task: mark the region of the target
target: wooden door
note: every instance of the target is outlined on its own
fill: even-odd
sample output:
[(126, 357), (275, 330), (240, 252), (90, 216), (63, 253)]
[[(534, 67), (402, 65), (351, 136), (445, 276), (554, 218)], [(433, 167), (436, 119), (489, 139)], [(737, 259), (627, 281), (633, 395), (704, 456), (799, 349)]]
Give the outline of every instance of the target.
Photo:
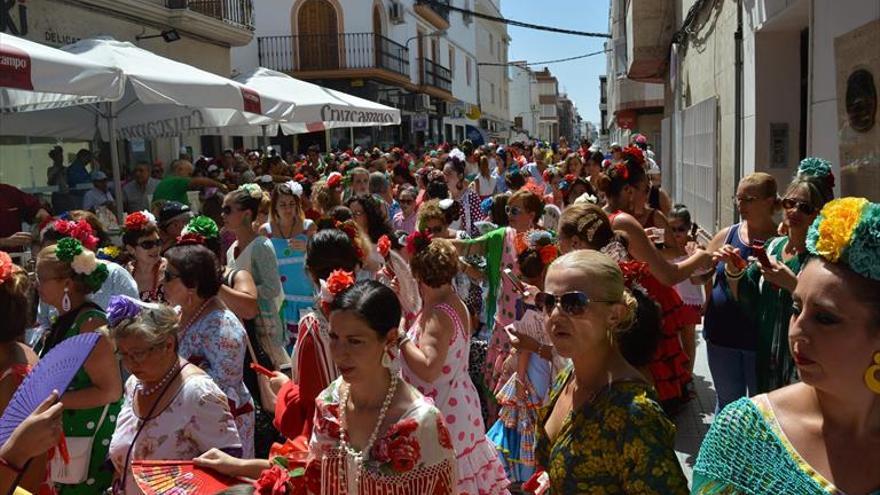
[(326, 0), (307, 0), (300, 8), (297, 21), (298, 31), (298, 40), (299, 70), (317, 70), (338, 69), (340, 56), (339, 51), (340, 41), (337, 29), (337, 15), (333, 6)]

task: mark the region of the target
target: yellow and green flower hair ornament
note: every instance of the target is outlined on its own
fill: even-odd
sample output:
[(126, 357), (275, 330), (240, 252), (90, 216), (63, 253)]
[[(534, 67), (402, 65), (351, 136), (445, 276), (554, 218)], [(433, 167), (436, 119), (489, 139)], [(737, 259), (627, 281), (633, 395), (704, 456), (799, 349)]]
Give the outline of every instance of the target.
[(828, 202), (810, 227), (807, 236), (807, 248), (810, 253), (820, 256), (830, 262), (846, 264), (851, 270), (869, 279), (880, 281), (880, 204), (869, 202), (866, 198), (852, 197), (845, 197)]

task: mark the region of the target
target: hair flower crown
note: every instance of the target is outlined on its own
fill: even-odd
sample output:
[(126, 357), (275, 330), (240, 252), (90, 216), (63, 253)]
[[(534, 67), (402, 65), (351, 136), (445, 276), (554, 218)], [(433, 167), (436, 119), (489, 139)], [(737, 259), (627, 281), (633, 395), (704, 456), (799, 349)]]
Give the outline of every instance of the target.
[(80, 241), (72, 237), (65, 237), (58, 241), (55, 254), (58, 260), (68, 264), (74, 272), (74, 276), (82, 281), (90, 293), (100, 289), (109, 274), (109, 270), (105, 264), (99, 262), (93, 251), (84, 248)]
[(247, 183), (240, 186), (239, 185), (239, 189), (247, 193), (250, 198), (254, 199), (262, 199), (263, 193), (262, 188), (258, 185), (254, 183)]
[(188, 234), (196, 234), (202, 237), (204, 243), (204, 239), (213, 239), (219, 237), (219, 229), (215, 221), (209, 217), (202, 215), (191, 218), (186, 226), (181, 230), (182, 237)]
[(807, 250), (814, 255), (820, 256), (830, 262), (846, 264), (853, 271), (866, 278), (880, 281), (880, 208), (880, 204), (869, 202), (866, 198), (846, 197), (830, 201), (823, 208), (809, 229), (807, 236)]
[(94, 235), (94, 231), (91, 226), (86, 220), (82, 219), (76, 222), (63, 219), (57, 219), (53, 225), (53, 229), (63, 236), (75, 239), (81, 243), (81, 245), (90, 250), (96, 249), (98, 244), (98, 238)]
[(151, 225), (156, 226), (156, 218), (151, 212), (144, 210), (142, 211), (134, 212), (126, 216), (123, 229), (127, 232), (132, 232), (142, 230)]
[(0, 251), (0, 285), (4, 284), (8, 280), (11, 278), (14, 269), (14, 265), (12, 260), (9, 254), (4, 251)]
[(433, 238), (429, 230), (426, 229), (421, 231), (415, 231), (408, 236), (406, 240), (406, 249), (410, 256), (413, 256), (429, 246)]

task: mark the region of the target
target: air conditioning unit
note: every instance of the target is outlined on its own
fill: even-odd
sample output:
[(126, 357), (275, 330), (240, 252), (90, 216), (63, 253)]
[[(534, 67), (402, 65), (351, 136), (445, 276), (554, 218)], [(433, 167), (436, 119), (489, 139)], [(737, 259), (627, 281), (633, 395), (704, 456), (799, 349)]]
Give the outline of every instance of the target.
[(415, 103), (416, 111), (426, 111), (432, 109), (431, 98), (428, 94), (415, 94)]
[(400, 2), (392, 0), (389, 7), (389, 15), (390, 21), (394, 24), (401, 24), (405, 22), (404, 17), (404, 9)]

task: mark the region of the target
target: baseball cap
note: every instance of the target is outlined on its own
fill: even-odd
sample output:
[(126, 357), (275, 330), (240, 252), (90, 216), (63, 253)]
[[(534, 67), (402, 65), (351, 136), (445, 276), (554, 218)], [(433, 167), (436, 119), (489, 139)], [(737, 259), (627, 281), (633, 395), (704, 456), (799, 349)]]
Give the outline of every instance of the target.
[(158, 221), (159, 225), (163, 227), (176, 220), (183, 218), (189, 218), (192, 216), (192, 212), (189, 206), (176, 201), (168, 201), (161, 208)]
[(98, 181), (103, 181), (108, 179), (108, 177), (103, 171), (97, 170), (99, 171), (95, 171), (92, 175), (92, 180), (93, 182)]

